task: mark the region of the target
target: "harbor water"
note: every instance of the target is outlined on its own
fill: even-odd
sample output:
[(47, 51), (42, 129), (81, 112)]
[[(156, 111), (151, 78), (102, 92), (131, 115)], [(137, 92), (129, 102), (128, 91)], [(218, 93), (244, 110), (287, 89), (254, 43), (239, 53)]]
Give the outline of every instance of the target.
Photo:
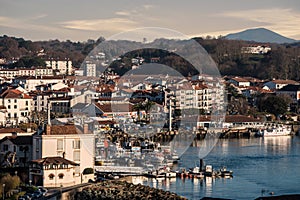
[[(224, 166), (233, 171), (233, 178), (223, 179), (225, 178), (215, 178), (207, 177), (203, 179), (176, 178), (170, 179), (147, 179), (143, 181), (143, 184), (153, 187), (174, 192), (189, 199), (199, 199), (203, 197), (209, 197), (235, 199), (254, 199), (261, 196), (279, 195), (288, 194), (300, 194), (300, 138), (296, 136), (277, 136), (279, 137), (242, 139), (220, 139), (209, 154), (204, 158), (205, 164), (212, 164), (215, 170)], [(200, 142), (193, 142), (193, 144), (182, 156), (178, 164), (174, 166), (175, 169), (199, 166), (199, 158), (198, 154)]]

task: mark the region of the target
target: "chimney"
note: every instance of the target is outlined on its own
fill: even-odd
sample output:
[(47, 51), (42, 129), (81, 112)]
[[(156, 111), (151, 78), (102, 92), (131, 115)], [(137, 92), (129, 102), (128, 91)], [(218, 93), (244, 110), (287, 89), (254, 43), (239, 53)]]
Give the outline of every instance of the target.
[(46, 132), (45, 130), (46, 134), (46, 135), (50, 135), (51, 133), (51, 125), (47, 124), (46, 127)]
[(88, 128), (88, 124), (84, 124), (83, 127), (83, 132), (84, 134), (88, 134), (88, 130), (89, 132)]

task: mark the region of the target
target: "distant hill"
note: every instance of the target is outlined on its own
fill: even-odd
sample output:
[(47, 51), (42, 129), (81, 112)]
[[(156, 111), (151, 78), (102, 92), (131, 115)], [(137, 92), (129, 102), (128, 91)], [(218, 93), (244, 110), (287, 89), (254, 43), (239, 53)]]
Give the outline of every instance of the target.
[(298, 41), (290, 38), (288, 38), (283, 36), (270, 30), (263, 28), (257, 28), (255, 29), (248, 29), (244, 31), (236, 33), (228, 34), (225, 38), (234, 40), (238, 40), (251, 41), (267, 43), (277, 43), (281, 44), (286, 43), (294, 43)]

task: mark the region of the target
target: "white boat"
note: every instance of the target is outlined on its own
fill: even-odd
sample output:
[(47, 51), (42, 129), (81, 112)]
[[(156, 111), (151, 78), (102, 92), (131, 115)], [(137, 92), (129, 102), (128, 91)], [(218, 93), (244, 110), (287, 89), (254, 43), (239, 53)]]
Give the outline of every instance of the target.
[(264, 129), (260, 130), (261, 133), (260, 134), (264, 137), (278, 136), (282, 136), (291, 135), (291, 128), (289, 126), (280, 124), (275, 125), (269, 126)]

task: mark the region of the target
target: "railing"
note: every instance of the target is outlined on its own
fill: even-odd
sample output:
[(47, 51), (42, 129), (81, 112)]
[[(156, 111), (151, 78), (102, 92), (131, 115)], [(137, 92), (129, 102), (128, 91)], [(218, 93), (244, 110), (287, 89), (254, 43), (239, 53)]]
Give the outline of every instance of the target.
[(113, 173), (127, 173), (138, 174), (142, 174), (143, 172), (143, 168), (141, 167), (132, 167), (116, 166), (95, 166), (94, 168), (96, 172), (100, 172)]

